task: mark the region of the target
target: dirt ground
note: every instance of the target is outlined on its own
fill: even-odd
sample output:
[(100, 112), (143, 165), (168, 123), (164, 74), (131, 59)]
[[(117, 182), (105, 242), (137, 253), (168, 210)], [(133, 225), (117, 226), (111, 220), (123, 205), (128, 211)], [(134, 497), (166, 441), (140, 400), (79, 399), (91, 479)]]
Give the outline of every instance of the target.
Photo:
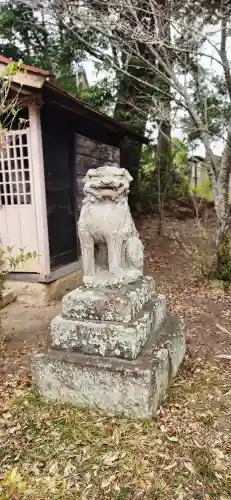
[(220, 359), (217, 355), (229, 355), (231, 351), (230, 292), (225, 292), (221, 286), (208, 285), (197, 278), (190, 248), (195, 241), (197, 222), (191, 219), (182, 221), (171, 219), (166, 220), (165, 236), (161, 238), (157, 235), (157, 220), (146, 217), (137, 223), (145, 247), (147, 272), (155, 277), (157, 289), (167, 295), (170, 308), (185, 319), (188, 351), (185, 361), (169, 391), (167, 399), (159, 409), (155, 418), (148, 422), (118, 417), (93, 408), (80, 408), (47, 401), (38, 394), (31, 385), (30, 374), (30, 354), (49, 342), (49, 322), (60, 310), (60, 302), (45, 306), (27, 306), (14, 302), (0, 312), (5, 332), (0, 342), (0, 368), (2, 377), (0, 387), (0, 499), (37, 500), (213, 500), (231, 500), (231, 418), (230, 359)]
[[(189, 353), (198, 355), (205, 358), (213, 358), (217, 354), (226, 354), (231, 353), (231, 292), (224, 292), (222, 286), (214, 287), (201, 282), (196, 275), (193, 262), (185, 248), (190, 248), (195, 238), (196, 220), (189, 219), (182, 221), (170, 218), (166, 220), (165, 229), (165, 236), (159, 237), (157, 233), (158, 221), (152, 217), (146, 217), (138, 221), (138, 228), (145, 247), (146, 271), (155, 277), (157, 290), (167, 295), (169, 307), (185, 319)], [(4, 331), (3, 336), (0, 340), (0, 372), (3, 378), (16, 374), (20, 379), (20, 373), (26, 374), (29, 369), (30, 356), (32, 352), (46, 345), (49, 339), (49, 325), (52, 318), (59, 313), (61, 307), (60, 302), (54, 302), (47, 307), (21, 304), (16, 301), (3, 309), (0, 314)]]
[[(199, 352), (204, 357), (210, 358), (217, 354), (231, 352), (231, 295), (230, 291), (225, 292), (222, 284), (218, 282), (207, 283), (199, 277), (191, 253), (192, 247), (197, 241), (198, 229), (196, 220), (189, 219), (184, 221), (170, 219), (166, 220), (165, 237), (157, 237), (157, 231), (158, 221), (146, 218), (139, 222), (139, 230), (145, 245), (145, 252), (149, 273), (154, 276), (158, 290), (167, 295), (169, 308), (179, 314), (185, 321), (187, 338), (189, 351), (194, 354)], [(215, 220), (211, 219), (210, 230)]]

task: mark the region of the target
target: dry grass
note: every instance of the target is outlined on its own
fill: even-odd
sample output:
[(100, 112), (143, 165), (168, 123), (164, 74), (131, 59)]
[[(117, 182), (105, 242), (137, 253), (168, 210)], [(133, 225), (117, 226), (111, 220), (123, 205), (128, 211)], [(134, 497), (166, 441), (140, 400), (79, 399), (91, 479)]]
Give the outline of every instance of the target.
[[(30, 387), (28, 377), (30, 352), (38, 348), (37, 338), (44, 342), (44, 330), (54, 312), (41, 311), (45, 322), (31, 323), (31, 310), (22, 310), (21, 330), (0, 348), (0, 354), (8, 371), (2, 383), (0, 405), (2, 412), (0, 419), (0, 500), (200, 500), (231, 500), (231, 409), (230, 362), (215, 357), (221, 354), (230, 355), (231, 292), (208, 287), (195, 280), (193, 264), (184, 247), (195, 243), (195, 221), (166, 220), (166, 238), (157, 238), (157, 222), (152, 218), (146, 218), (139, 223), (150, 272), (156, 279), (158, 290), (166, 293), (172, 309), (185, 319), (188, 349), (191, 354), (185, 363), (156, 419), (149, 422), (135, 421), (108, 415), (102, 412), (57, 405), (44, 401)], [(14, 319), (18, 321), (18, 312), (14, 307), (14, 315), (9, 315), (8, 324)], [(10, 373), (11, 366), (15, 370)]]
[(150, 422), (135, 421), (108, 415), (100, 411), (91, 411), (87, 409), (79, 409), (47, 403), (30, 389), (23, 390), (12, 400), (6, 404), (1, 418), (0, 449), (1, 481), (0, 498), (6, 500), (28, 499), (33, 500), (104, 500), (129, 500), (214, 499), (231, 499), (231, 422), (230, 418), (231, 406), (228, 378), (228, 366), (221, 362), (217, 367), (199, 359), (188, 359), (172, 388), (167, 403), (160, 410), (157, 419)]

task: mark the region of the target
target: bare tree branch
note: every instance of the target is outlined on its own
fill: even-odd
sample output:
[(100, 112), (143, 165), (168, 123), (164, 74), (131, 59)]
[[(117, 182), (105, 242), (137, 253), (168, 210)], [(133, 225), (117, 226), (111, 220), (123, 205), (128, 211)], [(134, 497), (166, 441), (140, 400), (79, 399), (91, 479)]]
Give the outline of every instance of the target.
[(227, 89), (230, 100), (231, 98), (231, 77), (230, 66), (227, 55), (227, 26), (229, 15), (228, 11), (225, 8), (225, 0), (221, 0), (221, 10), (222, 8), (221, 17), (221, 35), (220, 54), (224, 71), (224, 73), (226, 84)]
[[(69, 29), (68, 21), (71, 17), (73, 34), (84, 44), (87, 50), (119, 75), (124, 75), (142, 90), (147, 99), (158, 94), (164, 99), (169, 98), (179, 107), (187, 112), (191, 118), (204, 146), (213, 181), (215, 206), (218, 222), (218, 236), (217, 241), (218, 247), (226, 234), (229, 222), (228, 189), (231, 166), (231, 122), (226, 127), (225, 142), (220, 166), (218, 167), (212, 149), (212, 137), (208, 117), (209, 116), (208, 101), (203, 90), (203, 82), (198, 70), (198, 58), (206, 57), (209, 62), (215, 61), (223, 70), (227, 95), (231, 100), (231, 82), (230, 65), (227, 53), (228, 24), (230, 25), (231, 15), (229, 1), (222, 0), (215, 13), (217, 25), (213, 31), (205, 19), (205, 6), (201, 7), (199, 2), (195, 2), (195, 14), (191, 24), (187, 25), (182, 13), (184, 8), (174, 17), (160, 0), (74, 0), (70, 2), (63, 0), (45, 0), (44, 5), (38, 0), (24, 0), (28, 5), (43, 9), (49, 16), (59, 20)], [(97, 34), (104, 44), (92, 47), (89, 37), (91, 33)], [(171, 28), (171, 40), (163, 28), (167, 23)], [(220, 42), (218, 45), (214, 37), (220, 32)], [(184, 82), (178, 68), (183, 68), (185, 78)], [(118, 60), (118, 54), (123, 55), (123, 64)], [(153, 110), (161, 105), (158, 100), (153, 106)], [(163, 89), (163, 81), (171, 90)], [(130, 103), (138, 111), (137, 103)], [(207, 83), (208, 87), (213, 83), (211, 78)], [(193, 94), (192, 85), (197, 95)], [(106, 50), (106, 46), (110, 47), (110, 51)], [(137, 72), (133, 71), (136, 66)]]

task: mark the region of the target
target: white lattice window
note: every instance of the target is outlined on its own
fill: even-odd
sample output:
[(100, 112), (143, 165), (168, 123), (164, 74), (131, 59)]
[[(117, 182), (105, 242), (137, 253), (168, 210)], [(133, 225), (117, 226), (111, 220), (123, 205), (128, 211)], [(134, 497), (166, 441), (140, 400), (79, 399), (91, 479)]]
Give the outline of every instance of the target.
[(2, 205), (11, 205), (32, 204), (31, 184), (31, 177), (29, 157), (28, 130), (26, 129), (19, 131), (13, 131), (7, 135), (5, 148), (1, 151), (0, 158), (0, 199)]

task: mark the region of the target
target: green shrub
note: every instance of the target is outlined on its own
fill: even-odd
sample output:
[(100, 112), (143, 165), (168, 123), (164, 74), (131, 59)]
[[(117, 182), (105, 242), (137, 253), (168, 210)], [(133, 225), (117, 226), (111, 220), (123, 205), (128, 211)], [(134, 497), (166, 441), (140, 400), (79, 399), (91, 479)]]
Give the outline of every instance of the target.
[[(146, 213), (154, 213), (158, 211), (159, 197), (164, 201), (181, 198), (185, 197), (189, 192), (189, 185), (188, 168), (184, 156), (184, 163), (180, 164), (179, 161), (182, 161), (182, 155), (178, 158), (175, 151), (172, 152), (172, 160), (170, 168), (167, 169), (159, 173), (156, 165), (154, 148), (150, 147), (145, 147), (142, 152), (141, 161), (139, 172), (138, 192), (136, 194), (137, 205), (139, 206), (139, 211)], [(166, 163), (168, 160), (166, 157)]]
[(31, 252), (27, 252), (24, 248), (20, 248), (15, 256), (13, 253), (14, 247), (7, 247), (7, 250), (0, 249), (0, 302), (2, 302), (2, 296), (4, 288), (5, 278), (7, 274), (11, 271), (15, 271), (19, 267), (26, 263), (29, 260), (37, 257), (37, 253), (35, 251)]
[(192, 194), (196, 195), (202, 198), (205, 198), (212, 201), (213, 199), (213, 192), (212, 185), (210, 179), (206, 180), (197, 186), (192, 188), (191, 190)]
[(26, 497), (29, 492), (27, 483), (24, 480), (20, 474), (18, 473), (17, 468), (13, 468), (8, 474), (7, 473), (1, 482), (0, 480), (0, 499), (3, 500), (11, 500), (15, 499), (20, 500)]

